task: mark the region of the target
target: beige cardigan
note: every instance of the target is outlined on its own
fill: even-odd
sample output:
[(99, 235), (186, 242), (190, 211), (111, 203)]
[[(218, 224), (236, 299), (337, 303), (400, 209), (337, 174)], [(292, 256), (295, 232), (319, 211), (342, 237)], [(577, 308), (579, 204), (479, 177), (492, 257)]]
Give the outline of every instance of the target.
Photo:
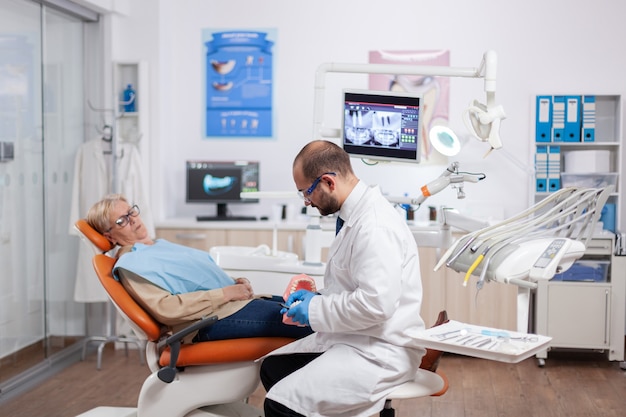
[[(159, 287), (142, 277), (130, 271), (120, 268), (116, 270), (121, 282), (131, 296), (157, 321), (166, 326), (168, 331), (175, 332), (204, 317), (216, 315), (221, 319), (235, 313), (252, 300), (225, 301), (223, 288), (204, 291), (196, 291), (188, 293), (175, 295)], [(196, 333), (184, 338), (184, 343), (190, 343)]]

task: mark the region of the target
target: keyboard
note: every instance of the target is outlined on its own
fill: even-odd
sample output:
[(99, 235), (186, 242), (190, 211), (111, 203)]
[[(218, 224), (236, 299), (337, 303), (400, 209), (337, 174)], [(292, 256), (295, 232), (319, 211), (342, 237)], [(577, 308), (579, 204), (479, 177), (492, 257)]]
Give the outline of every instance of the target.
[(197, 221), (256, 221), (257, 219), (256, 217), (252, 216), (204, 216), (200, 215), (196, 217)]

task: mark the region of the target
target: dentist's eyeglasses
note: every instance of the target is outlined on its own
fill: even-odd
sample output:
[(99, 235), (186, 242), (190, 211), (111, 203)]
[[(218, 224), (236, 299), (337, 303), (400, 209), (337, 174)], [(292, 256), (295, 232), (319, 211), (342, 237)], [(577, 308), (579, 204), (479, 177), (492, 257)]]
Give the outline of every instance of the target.
[(321, 175), (314, 180), (311, 186), (307, 189), (302, 191), (298, 191), (298, 195), (302, 198), (303, 198), (306, 203), (310, 203), (311, 201), (309, 197), (313, 192), (321, 180), (324, 175), (331, 175), (335, 176), (337, 174), (334, 172), (326, 172)]
[[(126, 215), (124, 215), (120, 216), (115, 222), (115, 226), (116, 225), (120, 228), (122, 228), (129, 224), (131, 216), (132, 217), (136, 217), (140, 214), (140, 210), (138, 206), (139, 205), (133, 205), (129, 210)], [(110, 227), (107, 231), (108, 233), (114, 227)]]

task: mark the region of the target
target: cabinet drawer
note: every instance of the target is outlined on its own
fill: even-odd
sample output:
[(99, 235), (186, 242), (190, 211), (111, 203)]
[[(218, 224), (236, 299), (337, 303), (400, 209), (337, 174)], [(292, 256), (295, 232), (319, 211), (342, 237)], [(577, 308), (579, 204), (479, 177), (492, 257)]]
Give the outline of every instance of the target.
[(545, 306), (547, 314), (545, 318), (545, 333), (552, 337), (551, 347), (557, 347), (584, 348), (582, 349), (606, 348), (610, 341), (609, 331), (610, 327), (611, 286), (605, 284), (561, 282), (549, 282), (542, 295), (546, 297)]
[(586, 255), (608, 255), (610, 256), (613, 252), (613, 239), (591, 239), (589, 243), (585, 252)]
[(221, 230), (191, 229), (166, 229), (160, 228), (156, 230), (156, 238), (163, 238), (171, 242), (187, 246), (206, 251), (209, 251), (212, 246), (223, 245), (226, 241), (226, 235), (225, 231)]

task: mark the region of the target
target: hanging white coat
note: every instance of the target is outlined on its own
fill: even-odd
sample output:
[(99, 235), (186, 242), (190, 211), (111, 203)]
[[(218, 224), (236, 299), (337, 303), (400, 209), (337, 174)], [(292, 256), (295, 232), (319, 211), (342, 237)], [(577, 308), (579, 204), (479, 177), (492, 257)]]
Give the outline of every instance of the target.
[[(69, 225), (69, 233), (73, 235), (79, 235), (73, 226), (76, 220), (85, 217), (90, 207), (114, 189), (111, 175), (112, 155), (106, 154), (102, 139), (98, 138), (84, 143), (78, 150), (75, 159), (75, 164)], [(117, 156), (116, 160), (117, 177), (116, 192), (122, 193), (128, 199), (130, 204), (138, 204), (140, 208), (143, 222), (154, 237), (154, 226), (142, 177), (141, 161), (137, 147), (133, 144), (122, 143), (117, 146)], [(87, 244), (81, 242), (78, 253), (74, 300), (78, 302), (104, 302), (108, 301), (107, 295), (98, 280), (92, 265), (93, 251)]]

